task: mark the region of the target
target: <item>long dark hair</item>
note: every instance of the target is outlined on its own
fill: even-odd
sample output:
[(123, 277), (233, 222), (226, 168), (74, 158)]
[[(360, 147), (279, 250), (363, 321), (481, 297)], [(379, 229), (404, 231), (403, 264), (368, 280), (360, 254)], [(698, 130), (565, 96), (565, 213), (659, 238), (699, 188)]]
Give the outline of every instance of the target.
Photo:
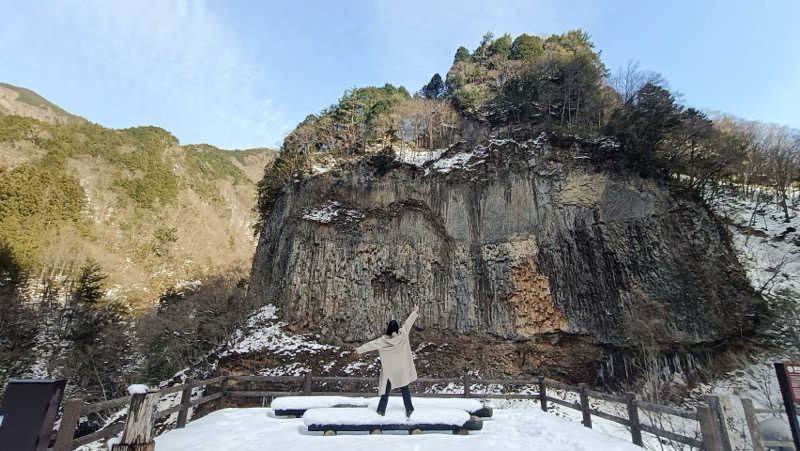
[(387, 336), (391, 336), (394, 333), (399, 331), (399, 326), (396, 320), (391, 320), (388, 324), (386, 334)]

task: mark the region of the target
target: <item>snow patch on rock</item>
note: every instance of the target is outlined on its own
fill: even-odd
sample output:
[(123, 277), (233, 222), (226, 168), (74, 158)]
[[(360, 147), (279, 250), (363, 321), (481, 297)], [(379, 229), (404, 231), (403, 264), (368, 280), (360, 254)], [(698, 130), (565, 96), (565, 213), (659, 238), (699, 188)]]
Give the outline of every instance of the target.
[(338, 219), (347, 222), (357, 221), (363, 218), (363, 214), (355, 210), (342, 208), (342, 205), (336, 201), (330, 200), (324, 206), (317, 208), (308, 210), (301, 218), (305, 220), (324, 224), (328, 224)]
[(429, 150), (417, 150), (405, 149), (396, 151), (396, 159), (404, 163), (410, 164), (419, 167), (430, 161), (438, 160), (444, 152), (448, 150), (446, 147), (441, 149)]
[(311, 168), (311, 171), (312, 175), (317, 175), (329, 172), (331, 170), (335, 167), (335, 163), (333, 162), (328, 163), (330, 164), (313, 164)]
[[(321, 344), (302, 335), (288, 335), (281, 330), (287, 323), (275, 321), (276, 307), (270, 304), (262, 307), (247, 320), (244, 328), (235, 332), (232, 346), (220, 355), (223, 357), (234, 354), (241, 354), (260, 351), (269, 351), (279, 355), (293, 356), (301, 352), (316, 353), (323, 350), (336, 349), (335, 346)], [(290, 372), (297, 372), (303, 368), (292, 368)]]
[(471, 151), (457, 153), (449, 157), (437, 160), (427, 169), (425, 174), (428, 175), (432, 170), (441, 173), (447, 173), (458, 169), (468, 171), (477, 166), (485, 162), (485, 158), (488, 153), (487, 149), (479, 146)]

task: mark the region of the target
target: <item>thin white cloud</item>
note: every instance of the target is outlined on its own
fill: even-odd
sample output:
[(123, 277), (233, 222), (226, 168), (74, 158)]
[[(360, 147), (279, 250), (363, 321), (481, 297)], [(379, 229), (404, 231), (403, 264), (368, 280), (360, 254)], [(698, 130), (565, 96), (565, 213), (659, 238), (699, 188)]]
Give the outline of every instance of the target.
[[(106, 101), (119, 102), (118, 108), (128, 108), (132, 114), (126, 116), (124, 111), (114, 116), (130, 125), (154, 123), (170, 130), (183, 142), (205, 142), (226, 147), (246, 147), (277, 144), (287, 127), (281, 114), (271, 103), (269, 93), (277, 88), (269, 85), (269, 75), (262, 66), (249, 60), (235, 29), (224, 24), (204, 1), (164, 0), (145, 0), (133, 2), (92, 0), (53, 4), (46, 15), (62, 29), (63, 39), (69, 41), (76, 60), (81, 62), (89, 82), (96, 84), (99, 95), (111, 96)], [(103, 122), (107, 118), (90, 118)]]

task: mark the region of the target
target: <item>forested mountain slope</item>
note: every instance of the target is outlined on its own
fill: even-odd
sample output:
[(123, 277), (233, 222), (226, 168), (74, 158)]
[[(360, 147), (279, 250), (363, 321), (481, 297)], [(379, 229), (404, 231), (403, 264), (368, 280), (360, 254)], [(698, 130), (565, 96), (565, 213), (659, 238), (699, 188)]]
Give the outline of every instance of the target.
[(167, 131), (154, 127), (111, 130), (73, 116), (29, 91), (4, 85), (0, 89), (3, 101), (0, 105), (0, 239), (5, 257), (2, 269), (9, 276), (23, 272), (34, 291), (49, 279), (69, 277), (88, 259), (94, 260), (107, 275), (106, 286), (118, 297), (125, 298), (130, 306), (147, 306), (167, 288), (217, 272), (247, 265), (254, 245), (252, 229), (255, 182), (276, 152), (266, 149), (227, 151), (208, 145), (182, 145)]
[(0, 385), (8, 377), (65, 377), (70, 379), (70, 391), (89, 398), (114, 396), (134, 380), (159, 380), (197, 362), (244, 315), (254, 310), (236, 299), (254, 251), (256, 182), (277, 152), (265, 148), (229, 151), (206, 145), (181, 145), (171, 133), (156, 127), (140, 127), (118, 130), (106, 128), (68, 113), (29, 90), (0, 84)]

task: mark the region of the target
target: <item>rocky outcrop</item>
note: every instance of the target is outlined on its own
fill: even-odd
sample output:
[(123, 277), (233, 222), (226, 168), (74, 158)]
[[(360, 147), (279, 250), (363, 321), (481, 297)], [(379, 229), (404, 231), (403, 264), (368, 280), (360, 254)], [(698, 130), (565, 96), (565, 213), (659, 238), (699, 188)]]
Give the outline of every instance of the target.
[[(527, 141), (489, 140), (482, 144), (461, 142), (437, 158), (420, 166), (396, 162), (391, 171), (378, 171), (365, 160), (289, 184), (283, 189), (265, 223), (253, 264), (249, 296), (280, 306), (284, 319), (298, 329), (316, 331), (332, 342), (369, 340), (380, 334), (389, 319), (403, 319), (415, 303), (420, 303), (419, 338), (489, 343), (514, 352), (508, 372), (537, 371), (543, 367), (584, 368), (581, 377), (588, 377), (610, 349), (634, 349), (644, 345), (663, 350), (719, 341), (753, 328), (761, 300), (751, 291), (723, 230), (704, 205), (675, 193), (662, 182), (619, 171), (603, 170), (595, 163), (599, 155), (615, 152), (614, 143), (542, 136)], [(486, 361), (510, 354), (486, 352)], [(543, 354), (562, 361), (541, 362)]]

